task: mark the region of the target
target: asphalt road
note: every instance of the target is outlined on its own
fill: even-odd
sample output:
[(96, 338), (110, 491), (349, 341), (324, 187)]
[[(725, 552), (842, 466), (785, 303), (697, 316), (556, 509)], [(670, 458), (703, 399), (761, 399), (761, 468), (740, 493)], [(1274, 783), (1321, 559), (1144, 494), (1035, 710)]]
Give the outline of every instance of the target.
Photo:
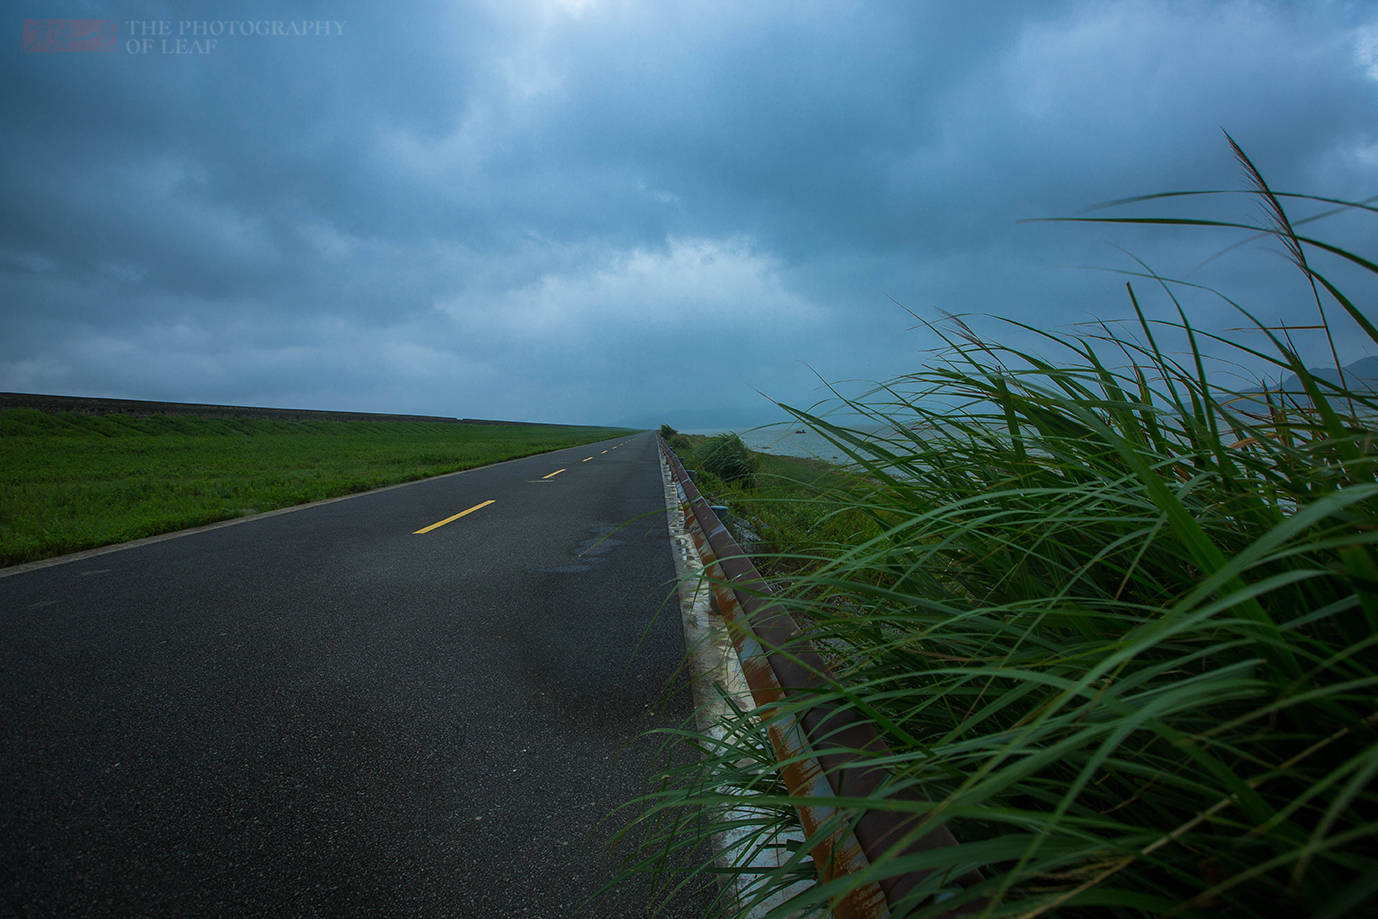
[[(645, 914), (646, 883), (627, 883), (597, 902), (587, 900), (616, 870), (619, 856), (607, 846), (622, 822), (611, 812), (639, 792), (660, 759), (655, 743), (636, 739), (648, 727), (677, 723), (689, 713), (688, 690), (664, 691), (682, 661), (683, 641), (677, 608), (666, 601), (674, 574), (653, 435), (556, 452), (0, 578), (0, 914), (25, 916), (320, 916), (631, 917)], [(486, 501), (494, 502), (421, 535), (414, 532)], [(704, 903), (685, 901), (667, 915), (698, 916)]]

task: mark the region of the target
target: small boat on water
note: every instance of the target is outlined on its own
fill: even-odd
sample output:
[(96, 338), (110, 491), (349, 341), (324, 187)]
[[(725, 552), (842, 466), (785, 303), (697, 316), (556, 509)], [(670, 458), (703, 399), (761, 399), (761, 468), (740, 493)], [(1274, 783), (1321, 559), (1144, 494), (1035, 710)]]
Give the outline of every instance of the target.
[(796, 434), (803, 434), (807, 432), (804, 428), (800, 428), (795, 431)]

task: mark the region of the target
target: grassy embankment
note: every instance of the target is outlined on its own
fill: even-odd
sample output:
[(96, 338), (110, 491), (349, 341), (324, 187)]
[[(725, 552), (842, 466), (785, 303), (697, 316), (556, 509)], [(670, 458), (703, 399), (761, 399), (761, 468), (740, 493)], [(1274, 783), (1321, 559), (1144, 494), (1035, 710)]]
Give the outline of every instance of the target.
[[(1302, 273), (1298, 291), (1314, 300), (1314, 327), (1299, 333), (1253, 323), (1253, 334), (1213, 335), (1192, 327), (1173, 294), (1182, 288), (1145, 273), (1176, 314), (1170, 322), (1148, 320), (1132, 282), (1126, 303), (1134, 322), (1081, 337), (1049, 337), (1037, 354), (980, 338), (958, 322), (947, 359), (845, 405), (891, 433), (870, 437), (804, 410), (794, 413), (849, 454), (852, 474), (828, 473), (797, 511), (830, 525), (760, 522), (788, 569), (782, 599), (831, 656), (838, 678), (827, 696), (862, 709), (886, 738), (896, 791), (865, 801), (827, 799), (844, 821), (868, 807), (921, 815), (920, 833), (948, 824), (963, 845), (879, 862), (860, 877), (808, 888), (787, 909), (827, 903), (861, 881), (912, 870), (929, 873), (897, 915), (933, 916), (963, 905), (989, 916), (1343, 916), (1371, 914), (1378, 905), (1378, 434), (1378, 400), (1370, 389), (1333, 384), (1307, 371), (1289, 335), (1356, 336), (1378, 349), (1371, 313), (1378, 263), (1299, 233), (1276, 196), (1241, 154), (1266, 220), (1181, 224), (1231, 226), (1280, 244)], [(701, 754), (641, 801), (656, 837), (643, 867), (733, 821), (744, 834), (729, 856), (748, 865), (756, 849), (777, 845), (793, 816), (755, 714), (740, 713), (726, 724), (726, 740), (685, 732)], [(1298, 376), (1300, 392), (1258, 396), (1257, 385), (1237, 382), (1240, 358), (1268, 365), (1270, 379)], [(811, 873), (805, 845), (791, 870), (755, 876), (760, 896)], [(1336, 269), (1361, 272), (1366, 302), (1354, 302), (1327, 279)], [(761, 493), (708, 482), (718, 498), (747, 508)], [(985, 880), (963, 891), (949, 881), (975, 867)], [(807, 699), (765, 713), (775, 718), (813, 703)], [(744, 794), (756, 809), (754, 823), (742, 818)], [(1378, 213), (1367, 205), (1348, 205), (1350, 215)]]
[(398, 483), (617, 436), (627, 430), (589, 427), (411, 422), (202, 418), (191, 416), (157, 416), (49, 414), (29, 409), (0, 411), (0, 565), (8, 565)]
[[(823, 540), (836, 545), (858, 543), (877, 534), (872, 517), (852, 503), (864, 501), (865, 494), (852, 469), (816, 459), (750, 451), (734, 437), (672, 433), (669, 442), (687, 468), (693, 470), (698, 488), (710, 502), (729, 507), (728, 526), (740, 540), (743, 526), (760, 539), (748, 549), (764, 572), (783, 578), (818, 565), (820, 559), (806, 549)], [(743, 474), (717, 474), (713, 469), (723, 470), (713, 455), (724, 449), (745, 460)]]

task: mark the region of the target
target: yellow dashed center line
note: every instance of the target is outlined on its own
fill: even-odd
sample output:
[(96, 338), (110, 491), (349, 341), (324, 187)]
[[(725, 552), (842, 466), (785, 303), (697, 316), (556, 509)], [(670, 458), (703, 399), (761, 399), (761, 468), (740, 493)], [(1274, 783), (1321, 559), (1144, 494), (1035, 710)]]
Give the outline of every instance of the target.
[(562, 468), (542, 477), (543, 480), (551, 478), (561, 473), (566, 470)]
[(609, 451), (605, 450), (603, 450), (599, 452), (601, 453), (599, 454), (605, 454)]
[(454, 515), (418, 530), (414, 531), (413, 535), (421, 535), (429, 532), (494, 503), (494, 500), (488, 500), (483, 502)]
[(592, 455), (583, 459), (581, 462), (587, 462), (593, 459)]

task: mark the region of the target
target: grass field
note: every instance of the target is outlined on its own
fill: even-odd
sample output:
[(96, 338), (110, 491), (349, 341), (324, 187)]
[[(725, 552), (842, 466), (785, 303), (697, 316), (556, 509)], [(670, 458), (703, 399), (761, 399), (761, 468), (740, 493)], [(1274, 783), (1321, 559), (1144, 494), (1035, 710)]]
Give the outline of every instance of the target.
[(189, 416), (156, 416), (49, 414), (30, 409), (0, 411), (0, 565), (9, 565), (464, 469), (624, 434), (625, 428), (378, 421), (211, 419)]

